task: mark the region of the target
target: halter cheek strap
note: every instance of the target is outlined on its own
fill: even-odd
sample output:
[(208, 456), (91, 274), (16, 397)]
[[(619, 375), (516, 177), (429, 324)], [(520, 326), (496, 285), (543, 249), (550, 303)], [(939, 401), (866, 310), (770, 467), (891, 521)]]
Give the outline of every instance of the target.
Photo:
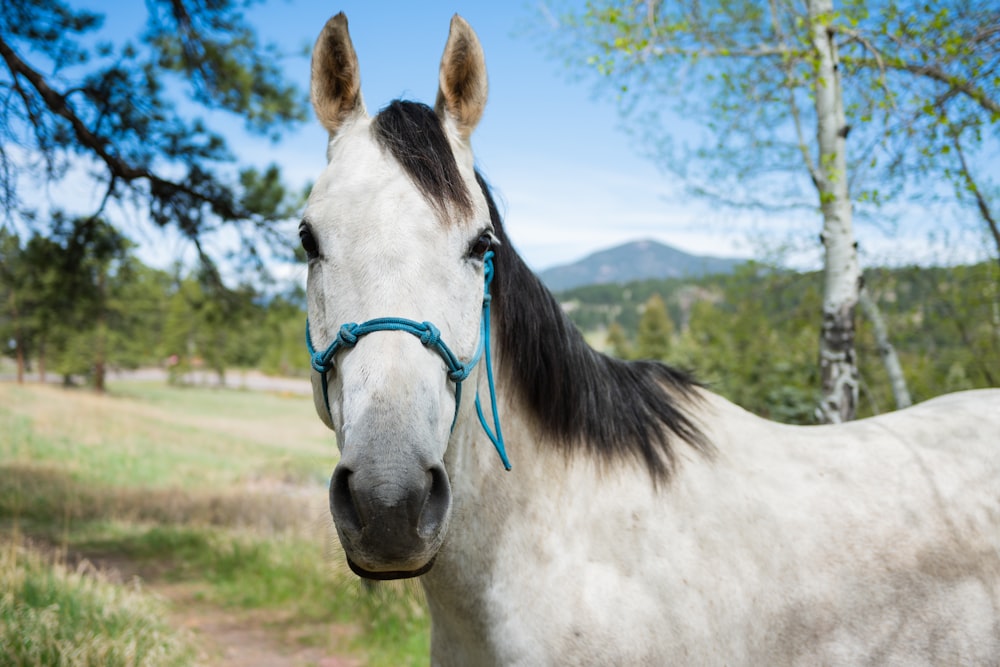
[(441, 339), (441, 331), (431, 323), (392, 317), (375, 318), (361, 323), (347, 323), (341, 326), (336, 337), (324, 351), (317, 351), (312, 343), (308, 318), (306, 324), (306, 342), (313, 369), (320, 374), (324, 404), (330, 413), (327, 373), (333, 369), (335, 356), (341, 349), (354, 347), (360, 337), (378, 331), (401, 331), (418, 337), (423, 345), (436, 351), (443, 358), (448, 370), (448, 378), (455, 383), (455, 412), (451, 428), (454, 429), (460, 407), (462, 383), (469, 376), (481, 357), (485, 356), (486, 369), (494, 429), (489, 426), (482, 409), (478, 389), (476, 393), (475, 404), (478, 418), (485, 433), (496, 449), (506, 470), (511, 470), (511, 465), (507, 456), (498, 413), (491, 356), (490, 285), (494, 274), (493, 261), (494, 252), (490, 251), (484, 257), (485, 281), (479, 341), (476, 351), (468, 363), (463, 363)]

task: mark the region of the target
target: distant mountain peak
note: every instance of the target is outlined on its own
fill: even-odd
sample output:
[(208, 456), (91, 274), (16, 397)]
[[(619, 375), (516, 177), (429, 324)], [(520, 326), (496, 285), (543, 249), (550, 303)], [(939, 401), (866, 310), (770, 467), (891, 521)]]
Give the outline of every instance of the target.
[(691, 277), (730, 272), (745, 260), (707, 256), (696, 256), (651, 239), (641, 239), (593, 253), (576, 262), (547, 269), (538, 273), (541, 279), (552, 291), (560, 291), (586, 285), (606, 283), (623, 283), (640, 280)]

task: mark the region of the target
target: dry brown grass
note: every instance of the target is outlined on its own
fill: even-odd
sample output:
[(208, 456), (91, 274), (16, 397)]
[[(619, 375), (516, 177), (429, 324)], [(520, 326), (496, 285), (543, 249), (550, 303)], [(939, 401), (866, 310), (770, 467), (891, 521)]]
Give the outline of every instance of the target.
[(299, 534), (315, 534), (317, 528), (329, 521), (322, 487), (277, 483), (250, 483), (214, 491), (198, 491), (183, 489), (108, 488), (82, 482), (51, 464), (12, 463), (0, 465), (0, 515), (24, 521), (53, 522), (106, 521), (204, 526), (220, 526), (269, 534), (288, 532)]
[(112, 394), (103, 397), (84, 390), (68, 390), (49, 386), (0, 384), (0, 461), (22, 463), (53, 463), (66, 472), (104, 485), (209, 489), (252, 482), (325, 482), (336, 461), (337, 452), (334, 437), (315, 416), (311, 400), (306, 397), (281, 397), (258, 393), (204, 389), (175, 389), (152, 385), (125, 384), (112, 388)]

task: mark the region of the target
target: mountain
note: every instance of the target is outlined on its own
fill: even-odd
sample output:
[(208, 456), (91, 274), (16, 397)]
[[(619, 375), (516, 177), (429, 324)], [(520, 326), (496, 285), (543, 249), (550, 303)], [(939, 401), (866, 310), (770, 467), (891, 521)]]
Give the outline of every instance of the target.
[(653, 240), (639, 240), (596, 252), (574, 263), (553, 267), (539, 272), (539, 277), (553, 292), (586, 285), (604, 283), (623, 283), (637, 280), (692, 277), (730, 272), (745, 260), (705, 256), (695, 256)]

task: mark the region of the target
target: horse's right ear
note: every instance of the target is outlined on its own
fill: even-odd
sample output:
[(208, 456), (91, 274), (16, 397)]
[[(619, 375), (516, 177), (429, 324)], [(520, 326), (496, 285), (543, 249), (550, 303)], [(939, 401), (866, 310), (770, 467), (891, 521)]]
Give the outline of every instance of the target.
[(357, 56), (348, 32), (347, 17), (341, 12), (328, 20), (313, 47), (311, 65), (311, 100), (317, 118), (332, 136), (348, 120), (355, 116), (365, 116), (366, 112), (360, 89), (360, 76)]

